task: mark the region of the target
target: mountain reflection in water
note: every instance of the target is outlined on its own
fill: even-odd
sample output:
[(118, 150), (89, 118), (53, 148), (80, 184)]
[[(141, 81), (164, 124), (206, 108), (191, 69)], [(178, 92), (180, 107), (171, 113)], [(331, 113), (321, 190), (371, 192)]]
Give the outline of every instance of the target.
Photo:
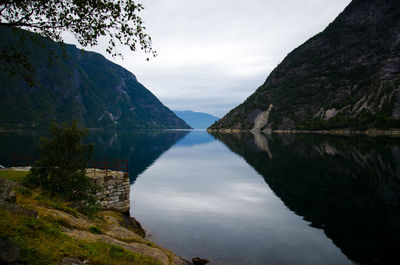
[(94, 131), (89, 134), (88, 142), (94, 143), (95, 148), (93, 156), (93, 160), (100, 160), (104, 158), (128, 160), (128, 166), (131, 183), (135, 181), (137, 177), (141, 173), (154, 163), (161, 155), (189, 133), (189, 131), (169, 130), (115, 130), (113, 131)]
[[(90, 130), (86, 143), (93, 143), (94, 147), (91, 160), (93, 161), (114, 160), (112, 159), (128, 160), (128, 168), (131, 182), (135, 181), (138, 175), (146, 169), (161, 155), (189, 133), (189, 131), (181, 130)], [(21, 132), (0, 132), (0, 165), (8, 167), (11, 166), (25, 166), (31, 163), (30, 159), (39, 157), (37, 147), (41, 137), (49, 137), (48, 132), (43, 130), (29, 130)]]
[(337, 245), (348, 258), (362, 264), (389, 264), (398, 259), (397, 255), (400, 245), (400, 143), (398, 139), (386, 138), (322, 136), (318, 135), (276, 135), (252, 134), (213, 134), (215, 138), (221, 141), (232, 151), (243, 157), (249, 165), (262, 175), (269, 186), (288, 208), (311, 223), (310, 225), (324, 230), (325, 234)]

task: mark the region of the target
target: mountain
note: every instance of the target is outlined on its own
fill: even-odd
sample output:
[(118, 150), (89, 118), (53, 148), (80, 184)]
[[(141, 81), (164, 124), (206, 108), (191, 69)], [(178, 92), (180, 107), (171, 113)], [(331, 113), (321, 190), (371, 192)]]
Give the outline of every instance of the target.
[(400, 0), (353, 0), (339, 16), (322, 32), (313, 37), (290, 53), (271, 73), (263, 84), (239, 106), (232, 110), (209, 129), (240, 129), (244, 130), (295, 129), (307, 129), (311, 130), (345, 128), (362, 130), (372, 128), (388, 129), (393, 128), (400, 128), (400, 13)]
[(212, 125), (212, 124), (220, 119), (220, 118), (214, 116), (206, 113), (190, 111), (180, 111), (174, 110), (173, 112), (179, 117), (182, 119), (189, 125), (193, 128), (198, 129), (205, 129)]
[(25, 51), (34, 71), (32, 75), (34, 82), (32, 87), (19, 75), (10, 76), (9, 71), (11, 69), (23, 74), (25, 70), (19, 64), (15, 70), (15, 65), (11, 64), (4, 68), (5, 62), (3, 57), (0, 67), (0, 128), (38, 128), (47, 127), (51, 120), (62, 121), (77, 119), (87, 127), (148, 129), (149, 128), (191, 128), (159, 101), (152, 93), (139, 83), (134, 75), (120, 66), (109, 61), (99, 54), (78, 49), (73, 45), (66, 45), (63, 57), (63, 51), (58, 44), (25, 31), (14, 31), (8, 28), (0, 27), (0, 33), (2, 37), (0, 43), (0, 50), (2, 54), (12, 55), (14, 51)]

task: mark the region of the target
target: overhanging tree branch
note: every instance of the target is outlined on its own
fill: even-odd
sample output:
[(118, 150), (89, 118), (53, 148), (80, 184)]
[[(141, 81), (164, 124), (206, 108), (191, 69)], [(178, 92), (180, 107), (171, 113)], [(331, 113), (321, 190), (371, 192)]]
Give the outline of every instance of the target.
[(2, 0), (0, 3), (0, 26), (12, 27), (25, 29), (33, 31), (44, 37), (49, 38), (58, 42), (63, 42), (61, 35), (62, 32), (67, 31), (72, 32), (83, 47), (96, 45), (99, 37), (104, 36), (109, 38), (109, 45), (105, 50), (113, 56), (122, 56), (117, 50), (117, 44), (128, 46), (130, 50), (135, 51), (139, 48), (146, 53), (156, 56), (156, 52), (152, 49), (151, 37), (145, 33), (146, 29), (142, 20), (137, 14), (143, 10), (143, 6), (131, 0), (25, 0), (7, 1)]

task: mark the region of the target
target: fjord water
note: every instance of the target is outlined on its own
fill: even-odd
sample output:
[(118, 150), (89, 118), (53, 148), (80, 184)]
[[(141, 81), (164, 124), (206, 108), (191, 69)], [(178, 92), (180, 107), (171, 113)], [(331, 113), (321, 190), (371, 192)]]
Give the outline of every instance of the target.
[[(131, 213), (146, 229), (148, 237), (187, 259), (198, 256), (211, 260), (212, 264), (392, 264), (400, 245), (400, 140), (395, 138), (348, 137), (312, 135), (217, 134), (211, 135), (203, 131), (91, 131), (89, 141), (95, 144), (94, 159), (115, 158), (128, 160), (131, 179)], [(35, 153), (35, 147), (42, 132), (24, 132), (20, 133), (0, 133), (0, 165), (13, 166), (13, 154)]]
[(362, 264), (383, 264), (397, 256), (400, 231), (400, 142), (396, 139), (360, 137), (335, 137), (312, 135), (303, 136), (250, 134), (224, 134), (208, 135), (204, 132), (191, 132), (165, 153), (137, 178), (131, 190), (132, 205), (131, 212), (142, 223), (152, 239), (186, 258), (198, 256), (210, 259), (213, 264), (352, 264), (356, 262)]

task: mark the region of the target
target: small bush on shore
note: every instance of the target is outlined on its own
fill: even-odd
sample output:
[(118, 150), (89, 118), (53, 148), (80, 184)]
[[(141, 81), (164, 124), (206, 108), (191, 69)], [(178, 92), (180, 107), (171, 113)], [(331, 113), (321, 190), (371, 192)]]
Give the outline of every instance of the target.
[(88, 134), (88, 130), (79, 128), (76, 120), (70, 124), (66, 123), (58, 124), (54, 122), (49, 127), (51, 138), (42, 138), (38, 148), (40, 152), (40, 159), (35, 162), (26, 178), (27, 185), (40, 186), (45, 191), (49, 192), (52, 195), (58, 195), (67, 200), (75, 202), (82, 205), (83, 207), (91, 209), (91, 206), (95, 205), (96, 201), (94, 194), (98, 188), (90, 180), (85, 173), (93, 148), (92, 144), (86, 144), (85, 140)]
[(102, 234), (102, 232), (100, 228), (96, 226), (90, 226), (89, 228), (89, 232), (93, 233), (94, 234)]

